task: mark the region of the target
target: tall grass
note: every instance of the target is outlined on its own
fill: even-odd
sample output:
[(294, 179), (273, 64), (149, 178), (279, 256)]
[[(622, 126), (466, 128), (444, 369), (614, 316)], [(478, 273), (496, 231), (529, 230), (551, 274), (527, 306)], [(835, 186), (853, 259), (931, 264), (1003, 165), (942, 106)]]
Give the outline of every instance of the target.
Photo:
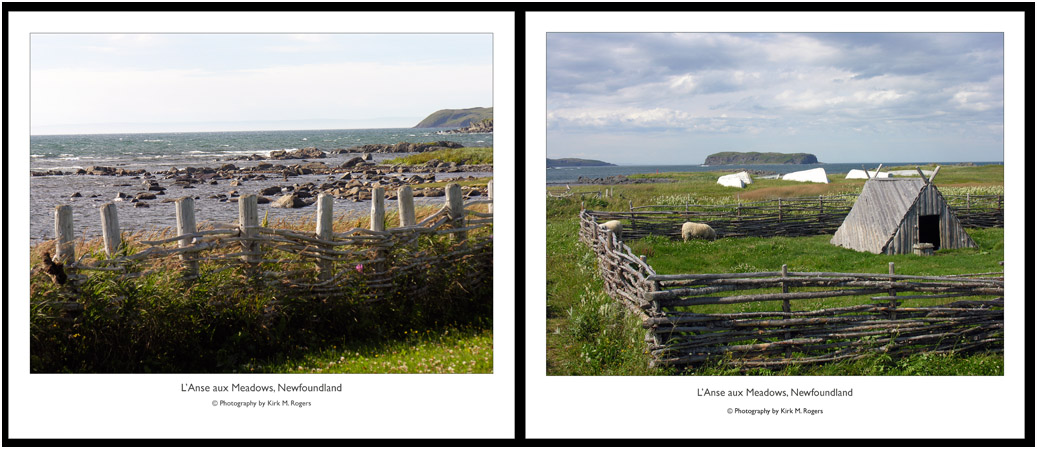
[(493, 148), (481, 147), (465, 147), (463, 148), (456, 148), (444, 149), (410, 155), (391, 159), (384, 162), (386, 164), (421, 165), (434, 159), (449, 163), (453, 162), (459, 165), (480, 165), (493, 163)]
[[(132, 279), (119, 273), (103, 272), (90, 274), (80, 283), (55, 286), (46, 274), (34, 271), (30, 279), (30, 369), (34, 372), (79, 372), (96, 373), (119, 372), (243, 372), (348, 342), (360, 345), (377, 345), (402, 339), (412, 330), (440, 331), (449, 328), (490, 328), (492, 312), (492, 277), (481, 283), (460, 282), (475, 269), (464, 262), (425, 266), (418, 274), (393, 278), (394, 288), (371, 290), (361, 272), (352, 273), (345, 293), (320, 297), (303, 297), (258, 283), (241, 267), (226, 269), (211, 262), (202, 262), (199, 279), (185, 283), (174, 259), (158, 262), (169, 266)], [(449, 236), (420, 238), (419, 249), (445, 254), (450, 245)], [(343, 217), (334, 224), (336, 231), (369, 225), (363, 218)], [(102, 255), (100, 241), (78, 243), (77, 254)], [(138, 251), (142, 247), (134, 236), (124, 236), (127, 254)], [(312, 222), (278, 222), (284, 228), (312, 230)], [(418, 297), (405, 294), (416, 283), (428, 286), (428, 293)], [(42, 253), (52, 243), (33, 247), (31, 264), (38, 264)], [(63, 312), (61, 304), (78, 304), (82, 312)], [(409, 250), (399, 249), (394, 254), (404, 258)], [(372, 303), (363, 299), (373, 295), (381, 300)]]

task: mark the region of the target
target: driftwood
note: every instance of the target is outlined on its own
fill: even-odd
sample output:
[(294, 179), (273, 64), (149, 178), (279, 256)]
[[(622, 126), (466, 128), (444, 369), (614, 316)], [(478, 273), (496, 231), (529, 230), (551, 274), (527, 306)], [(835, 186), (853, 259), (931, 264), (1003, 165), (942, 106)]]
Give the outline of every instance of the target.
[[(895, 274), (892, 263), (888, 273), (795, 272), (783, 266), (781, 271), (762, 272), (659, 275), (615, 235), (598, 229), (599, 220), (636, 218), (642, 225), (660, 217), (680, 216), (684, 213), (654, 211), (623, 213), (581, 211), (580, 215), (579, 239), (595, 252), (606, 293), (642, 318), (653, 366), (689, 367), (718, 361), (740, 369), (767, 368), (858, 359), (879, 351), (896, 357), (922, 351), (936, 353), (986, 351), (1003, 352), (1004, 292), (1003, 272), (945, 276), (924, 276)], [(810, 310), (794, 310), (798, 301), (834, 297), (860, 298), (861, 304)], [(773, 311), (702, 313), (703, 306), (724, 310), (725, 305), (774, 302)], [(781, 204), (784, 220), (793, 211), (784, 200)], [(737, 213), (746, 213), (759, 206), (745, 204)], [(828, 212), (838, 205), (822, 200)]]

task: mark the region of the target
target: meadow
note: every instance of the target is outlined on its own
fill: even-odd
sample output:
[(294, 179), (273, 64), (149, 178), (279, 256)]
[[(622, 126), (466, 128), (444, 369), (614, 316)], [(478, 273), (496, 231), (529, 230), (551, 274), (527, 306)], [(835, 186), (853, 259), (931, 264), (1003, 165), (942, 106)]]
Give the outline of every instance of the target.
[[(816, 195), (856, 194), (861, 190), (864, 180), (844, 180), (842, 175), (829, 175), (830, 184), (806, 184), (788, 181), (759, 179), (744, 190), (723, 187), (716, 184), (717, 173), (663, 173), (630, 177), (664, 179), (668, 182), (608, 186), (572, 185), (572, 197), (548, 198), (547, 219), (547, 275), (548, 373), (555, 375), (639, 375), (674, 374), (670, 369), (647, 369), (648, 357), (644, 342), (645, 332), (637, 318), (627, 314), (622, 306), (605, 295), (593, 253), (577, 239), (579, 207), (595, 210), (623, 211), (643, 205), (724, 204), (746, 201)], [(660, 274), (777, 271), (785, 263), (791, 271), (822, 271), (885, 273), (889, 262), (895, 262), (898, 274), (935, 275), (1001, 271), (1003, 256), (1003, 229), (967, 229), (980, 248), (938, 251), (933, 257), (921, 258), (912, 255), (890, 256), (861, 253), (829, 245), (830, 236), (725, 238), (714, 241), (676, 241), (659, 235), (625, 242), (636, 255), (645, 255), (648, 263)], [(753, 370), (748, 374), (771, 375), (895, 375), (914, 374), (937, 375), (995, 375), (1003, 372), (1003, 358), (1000, 354), (952, 355), (921, 354), (900, 359), (878, 356), (852, 362), (793, 367), (777, 370)], [(943, 167), (934, 181), (943, 194), (1003, 194), (1003, 166), (975, 167)], [(774, 303), (748, 303), (714, 307), (715, 311), (698, 307), (695, 312), (769, 310), (781, 305)], [(719, 364), (683, 372), (692, 375), (738, 374)], [(795, 300), (796, 310), (836, 306), (839, 301)], [(614, 189), (612, 196), (596, 194), (608, 188)], [(853, 301), (858, 298), (844, 298), (840, 301)]]

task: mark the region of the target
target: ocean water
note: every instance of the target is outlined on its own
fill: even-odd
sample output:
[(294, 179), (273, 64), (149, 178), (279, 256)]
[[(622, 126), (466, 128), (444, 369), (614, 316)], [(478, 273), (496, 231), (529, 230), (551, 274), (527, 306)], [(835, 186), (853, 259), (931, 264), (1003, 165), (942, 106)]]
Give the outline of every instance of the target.
[[(255, 154), (266, 156), (272, 151), (314, 147), (326, 151), (366, 144), (392, 144), (403, 142), (455, 141), (469, 147), (493, 147), (493, 134), (435, 134), (442, 129), (393, 129), (309, 130), (274, 131), (30, 136), (30, 171), (43, 171), (55, 169), (67, 172), (92, 166), (111, 166), (131, 170), (144, 169), (153, 174), (174, 167), (218, 167), (226, 162), (242, 167), (254, 166), (258, 161), (225, 161), (232, 157)], [(29, 229), (32, 243), (54, 238), (54, 208), (59, 205), (71, 205), (73, 209), (74, 231), (77, 238), (100, 238), (99, 208), (120, 193), (133, 195), (143, 190), (143, 178), (124, 176), (69, 175), (65, 176), (30, 176)], [(285, 180), (273, 175), (270, 179), (245, 181), (235, 188), (222, 179), (217, 185), (197, 184), (191, 189), (174, 186), (170, 180), (155, 176), (167, 193), (149, 201), (150, 208), (136, 208), (131, 202), (116, 202), (120, 228), (125, 232), (152, 231), (175, 227), (174, 203), (159, 203), (164, 198), (195, 197), (195, 214), (199, 224), (234, 224), (237, 220), (237, 204), (208, 198), (235, 190), (242, 194), (255, 193), (264, 188), (313, 182), (317, 185), (337, 179), (340, 175), (303, 175)], [(313, 218), (315, 206), (296, 209), (280, 209), (259, 205), (261, 216), (268, 215), (271, 222), (281, 219)], [(370, 209), (370, 203), (335, 199), (335, 215), (363, 214)], [(437, 173), (437, 180), (492, 176), (492, 173)], [(320, 160), (330, 166), (339, 165), (357, 154), (330, 155)], [(375, 162), (398, 157), (406, 154), (374, 153)], [(444, 198), (415, 198), (415, 204), (442, 203)], [(301, 160), (271, 161), (283, 165), (299, 164)], [(387, 201), (386, 210), (396, 209), (395, 201)], [(82, 197), (70, 198), (77, 191)]]
[[(863, 164), (868, 170), (875, 170), (881, 162), (869, 162), (867, 163), (795, 164), (769, 164), (753, 165), (749, 164), (729, 165), (635, 165), (547, 168), (546, 180), (548, 185), (556, 185), (576, 182), (580, 177), (589, 178), (603, 178), (608, 176), (676, 172), (700, 172), (713, 171), (734, 173), (745, 170), (757, 170), (782, 174), (816, 168), (824, 168), (827, 174), (847, 173), (854, 169), (861, 169)], [(932, 162), (914, 163), (897, 162), (893, 163), (882, 163), (883, 167), (902, 166), (927, 165)], [(973, 162), (977, 165), (1002, 164), (1004, 162)], [(938, 165), (955, 165), (959, 162), (938, 163)]]

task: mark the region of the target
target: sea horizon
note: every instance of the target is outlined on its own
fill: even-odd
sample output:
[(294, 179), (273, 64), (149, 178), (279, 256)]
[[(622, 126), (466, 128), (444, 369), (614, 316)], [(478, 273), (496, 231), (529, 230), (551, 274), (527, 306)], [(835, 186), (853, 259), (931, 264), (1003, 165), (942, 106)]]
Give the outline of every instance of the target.
[(808, 164), (732, 164), (724, 165), (678, 164), (616, 165), (608, 166), (556, 167), (547, 168), (546, 183), (550, 185), (578, 182), (579, 178), (605, 178), (611, 176), (676, 172), (702, 172), (723, 171), (736, 172), (749, 170), (780, 174), (816, 168), (824, 168), (827, 174), (845, 174), (852, 170), (865, 168), (872, 171), (882, 164), (883, 168), (898, 166), (954, 165), (963, 164), (988, 165), (1003, 165), (1004, 161), (906, 162), (879, 162), (824, 163)]

